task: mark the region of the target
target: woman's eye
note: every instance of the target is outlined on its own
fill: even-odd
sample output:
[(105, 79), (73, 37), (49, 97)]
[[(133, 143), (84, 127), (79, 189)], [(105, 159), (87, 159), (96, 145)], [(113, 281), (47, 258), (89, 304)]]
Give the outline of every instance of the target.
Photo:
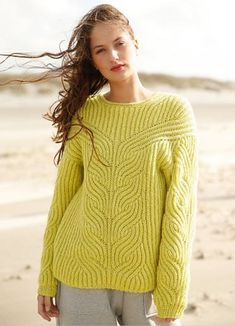
[(97, 51), (96, 54), (97, 54), (103, 51), (105, 49), (101, 49)]
[[(96, 54), (98, 54), (104, 51), (105, 51), (105, 49), (101, 49), (97, 51)], [(117, 45), (123, 45), (126, 43), (124, 42), (121, 42), (117, 43)]]

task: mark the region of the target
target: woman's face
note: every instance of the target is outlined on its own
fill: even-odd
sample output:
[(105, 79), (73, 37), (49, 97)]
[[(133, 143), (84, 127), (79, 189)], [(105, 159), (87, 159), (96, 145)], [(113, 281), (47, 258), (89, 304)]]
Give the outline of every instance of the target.
[[(103, 76), (110, 81), (120, 81), (130, 76), (136, 72), (136, 64), (137, 50), (138, 46), (136, 42), (132, 39), (129, 33), (116, 24), (101, 23), (97, 23), (92, 30), (90, 44), (93, 63)], [(122, 65), (119, 69), (113, 70), (111, 69), (117, 65)]]

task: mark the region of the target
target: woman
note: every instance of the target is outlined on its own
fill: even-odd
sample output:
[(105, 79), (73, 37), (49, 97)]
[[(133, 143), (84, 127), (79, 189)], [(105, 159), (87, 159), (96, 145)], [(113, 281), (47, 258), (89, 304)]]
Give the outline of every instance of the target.
[[(55, 140), (62, 143), (59, 153), (57, 178), (44, 236), (38, 291), (38, 312), (42, 318), (49, 321), (55, 316), (58, 325), (64, 326), (71, 325), (122, 325), (181, 325), (180, 320), (187, 305), (190, 276), (189, 270), (195, 226), (198, 162), (196, 123), (191, 105), (185, 97), (167, 92), (153, 92), (145, 88), (140, 81), (136, 67), (138, 52), (138, 44), (128, 20), (123, 14), (111, 5), (103, 4), (95, 7), (86, 14), (75, 28), (67, 50), (62, 53), (65, 59), (61, 68), (63, 80), (67, 82), (63, 97), (52, 114), (46, 114), (59, 127)], [(109, 91), (104, 94), (97, 92), (109, 84)]]
[[(197, 154), (194, 116), (189, 102), (181, 96), (163, 92), (153, 93), (141, 84), (136, 68), (138, 44), (126, 17), (111, 5), (98, 5), (86, 14), (75, 29), (70, 45), (75, 42), (70, 80), (70, 89), (55, 121), (61, 126), (70, 125), (68, 138), (73, 137), (65, 142), (63, 157), (60, 163), (51, 207), (45, 232), (38, 292), (38, 312), (46, 321), (55, 316), (59, 325), (76, 325), (101, 324), (116, 325), (116, 320), (122, 325), (172, 325), (178, 322), (186, 306), (189, 281), (189, 268), (196, 202)], [(96, 159), (90, 159), (91, 148), (87, 131), (92, 129), (92, 134), (97, 143)], [(105, 94), (94, 94), (107, 83), (111, 89)], [(82, 119), (87, 129), (80, 128)]]

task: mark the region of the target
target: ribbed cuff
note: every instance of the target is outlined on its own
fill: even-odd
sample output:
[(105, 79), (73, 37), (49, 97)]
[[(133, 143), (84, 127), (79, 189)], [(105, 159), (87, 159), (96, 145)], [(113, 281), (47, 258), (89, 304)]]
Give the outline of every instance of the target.
[(153, 299), (155, 304), (157, 308), (157, 316), (163, 318), (176, 318), (180, 319), (183, 315), (185, 308), (185, 304), (182, 303), (182, 301), (176, 301), (173, 303), (168, 303), (170, 304), (165, 303), (164, 305), (161, 303), (159, 303), (159, 297), (157, 300), (156, 296), (153, 296)]
[(40, 295), (46, 296), (55, 297), (55, 296), (57, 292), (57, 280), (55, 280), (53, 285), (51, 284), (41, 284), (39, 285), (37, 293)]

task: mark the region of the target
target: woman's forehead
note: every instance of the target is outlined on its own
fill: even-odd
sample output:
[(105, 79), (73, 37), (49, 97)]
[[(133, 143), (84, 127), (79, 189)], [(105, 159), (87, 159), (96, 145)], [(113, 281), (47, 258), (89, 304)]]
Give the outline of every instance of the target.
[(129, 34), (123, 27), (117, 24), (111, 23), (97, 23), (93, 28), (90, 36), (92, 45), (96, 46), (97, 45), (102, 45), (107, 42), (113, 41), (119, 37), (123, 36), (124, 37), (128, 36)]

